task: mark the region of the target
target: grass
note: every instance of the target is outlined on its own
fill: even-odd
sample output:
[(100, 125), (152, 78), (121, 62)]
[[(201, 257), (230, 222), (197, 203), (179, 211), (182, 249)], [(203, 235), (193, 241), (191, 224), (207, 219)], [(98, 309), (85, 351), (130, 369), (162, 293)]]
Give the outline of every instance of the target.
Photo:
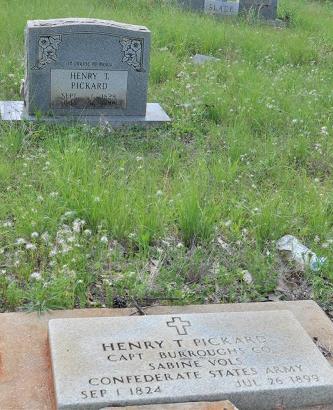
[[(153, 34), (149, 96), (149, 101), (159, 101), (173, 119), (172, 124), (159, 130), (135, 130), (110, 132), (82, 127), (47, 126), (42, 124), (0, 124), (0, 310), (39, 310), (93, 306), (124, 306), (134, 299), (142, 303), (182, 303), (235, 302), (264, 300), (276, 291), (281, 265), (275, 249), (275, 241), (285, 234), (293, 234), (329, 262), (318, 272), (307, 271), (301, 275), (311, 291), (307, 294), (287, 297), (313, 297), (328, 309), (333, 306), (332, 275), (333, 203), (333, 2), (279, 1), (279, 17), (290, 19), (290, 27), (281, 30), (262, 25), (250, 19), (228, 19), (219, 21), (207, 16), (184, 12), (161, 0), (82, 0), (78, 1), (30, 0), (28, 5), (18, 0), (0, 0), (0, 28), (1, 50), (0, 73), (0, 100), (19, 100), (19, 84), (24, 75), (23, 32), (26, 20), (75, 16), (110, 19), (149, 26)], [(189, 57), (195, 53), (208, 54), (221, 58), (219, 62), (200, 66), (193, 65)], [(244, 269), (252, 273), (253, 283), (244, 281)]]

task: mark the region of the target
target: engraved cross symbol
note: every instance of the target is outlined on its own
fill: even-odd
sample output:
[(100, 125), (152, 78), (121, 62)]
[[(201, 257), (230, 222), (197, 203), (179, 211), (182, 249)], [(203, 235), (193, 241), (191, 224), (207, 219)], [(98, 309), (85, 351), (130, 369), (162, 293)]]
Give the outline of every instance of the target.
[(178, 334), (181, 335), (188, 335), (187, 330), (186, 328), (191, 326), (191, 323), (188, 321), (184, 321), (179, 317), (172, 317), (172, 321), (166, 322), (167, 326), (176, 328)]

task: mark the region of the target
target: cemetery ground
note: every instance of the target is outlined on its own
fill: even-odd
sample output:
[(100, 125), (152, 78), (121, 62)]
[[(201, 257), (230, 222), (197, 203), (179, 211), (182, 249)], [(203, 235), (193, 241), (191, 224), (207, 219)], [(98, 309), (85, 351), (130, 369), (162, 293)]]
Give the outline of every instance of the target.
[[(173, 119), (172, 123), (158, 130), (133, 129), (124, 131), (73, 126), (57, 126), (28, 123), (0, 124), (0, 310), (33, 310), (130, 305), (237, 302), (313, 298), (328, 310), (333, 309), (332, 273), (333, 221), (333, 127), (333, 6), (331, 2), (280, 1), (278, 15), (290, 25), (285, 30), (262, 25), (253, 18), (215, 20), (211, 17), (182, 11), (161, 0), (104, 1), (100, 0), (25, 2), (0, 0), (0, 98), (19, 101), (20, 80), (24, 74), (23, 31), (27, 20), (80, 16), (115, 20), (147, 26), (153, 32), (149, 96), (149, 101), (159, 101)], [(292, 234), (327, 261), (317, 273), (310, 270), (301, 272), (293, 266), (282, 264), (274, 244), (284, 234)], [(218, 57), (221, 61), (197, 65), (192, 64), (190, 57), (198, 53)]]

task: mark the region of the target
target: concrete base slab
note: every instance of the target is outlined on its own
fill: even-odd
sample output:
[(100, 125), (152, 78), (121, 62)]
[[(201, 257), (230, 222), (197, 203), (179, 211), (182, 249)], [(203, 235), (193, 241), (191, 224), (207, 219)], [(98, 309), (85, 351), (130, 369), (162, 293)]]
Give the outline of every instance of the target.
[(287, 28), (288, 26), (288, 25), (285, 21), (278, 19), (274, 19), (276, 20), (260, 20), (261, 24), (274, 27), (277, 28)]
[(93, 125), (104, 125), (108, 124), (114, 128), (123, 127), (139, 126), (144, 127), (155, 127), (170, 122), (170, 118), (158, 103), (148, 103), (147, 105), (146, 116), (84, 116), (62, 116), (37, 118), (36, 116), (28, 115), (25, 111), (23, 101), (0, 101), (0, 121), (8, 121), (12, 122), (21, 121), (37, 121), (57, 124), (78, 122)]
[[(8, 313), (0, 314), (0, 410), (55, 410), (52, 374), (47, 337), (48, 320), (56, 318), (69, 318), (125, 316), (137, 314), (136, 309), (81, 309), (83, 310), (60, 311), (53, 311), (40, 316), (34, 313)], [(297, 301), (294, 302), (260, 303), (238, 304), (187, 306), (167, 306), (153, 307), (145, 310), (146, 314), (195, 313), (206, 312), (230, 312), (284, 310), (291, 311), (311, 337), (317, 339), (319, 344), (325, 348), (328, 352), (333, 351), (333, 326), (330, 320), (314, 301)], [(311, 410), (333, 410), (333, 402), (332, 405), (312, 407)], [(333, 366), (333, 357), (329, 356), (328, 359)], [(288, 409), (288, 402), (285, 407)]]

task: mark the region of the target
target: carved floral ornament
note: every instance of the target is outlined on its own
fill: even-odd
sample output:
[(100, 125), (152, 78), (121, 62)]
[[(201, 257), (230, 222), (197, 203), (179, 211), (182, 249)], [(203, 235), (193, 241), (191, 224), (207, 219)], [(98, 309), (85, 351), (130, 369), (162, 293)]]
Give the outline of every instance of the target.
[[(56, 61), (57, 57), (57, 53), (59, 46), (62, 41), (62, 35), (48, 35), (46, 36), (40, 36), (38, 42), (38, 59), (36, 64), (32, 69), (43, 69), (49, 64)], [(120, 41), (123, 56), (122, 61), (126, 63), (137, 71), (143, 71), (143, 50), (144, 40), (142, 39), (122, 38)]]
[(120, 41), (122, 47), (122, 51), (123, 55), (122, 62), (126, 62), (129, 66), (133, 67), (137, 71), (143, 71), (143, 43), (144, 45), (143, 39), (122, 38)]
[(56, 61), (57, 57), (57, 52), (59, 45), (62, 41), (61, 35), (50, 35), (46, 36), (40, 36), (38, 42), (38, 60), (34, 69), (43, 69), (46, 65)]

